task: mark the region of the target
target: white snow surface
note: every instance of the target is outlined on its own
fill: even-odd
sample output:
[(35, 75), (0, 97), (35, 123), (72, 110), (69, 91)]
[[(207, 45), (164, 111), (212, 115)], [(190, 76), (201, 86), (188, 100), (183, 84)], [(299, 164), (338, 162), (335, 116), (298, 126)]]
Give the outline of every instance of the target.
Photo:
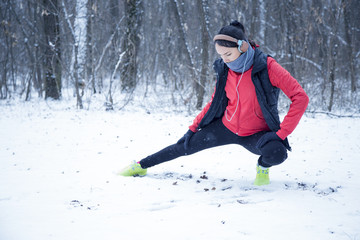
[(295, 239), (334, 239), (339, 240), (360, 239), (360, 122), (358, 118), (333, 118), (323, 115), (314, 117), (304, 116), (296, 129), (289, 138), (293, 149), (285, 163), (270, 169), (271, 185), (258, 187), (253, 185), (257, 156), (236, 145), (219, 147), (181, 158), (149, 168), (147, 177), (122, 177), (115, 174), (133, 160), (139, 160), (175, 142), (186, 132), (196, 113), (192, 116), (159, 109), (150, 113), (139, 107), (128, 107), (120, 111), (105, 112), (102, 108), (87, 110), (77, 110), (73, 107), (66, 107), (61, 103), (47, 102), (10, 103), (1, 101), (0, 108), (0, 240), (84, 239), (88, 240), (137, 239), (264, 239), (268, 240)]

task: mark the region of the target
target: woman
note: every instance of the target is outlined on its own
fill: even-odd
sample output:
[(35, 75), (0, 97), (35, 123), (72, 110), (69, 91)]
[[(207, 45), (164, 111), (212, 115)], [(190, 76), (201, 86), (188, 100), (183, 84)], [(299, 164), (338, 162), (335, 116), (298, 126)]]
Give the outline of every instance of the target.
[[(147, 168), (183, 156), (192, 154), (205, 149), (228, 144), (239, 144), (254, 154), (259, 155), (255, 185), (265, 185), (270, 183), (269, 176), (269, 168), (282, 163), (287, 157), (287, 151), (291, 149), (288, 142), (287, 137), (295, 128), (306, 109), (309, 99), (305, 92), (295, 79), (271, 57), (261, 52), (254, 43), (247, 39), (243, 25), (237, 21), (233, 21), (230, 25), (224, 26), (214, 38), (215, 49), (221, 57), (213, 63), (217, 76), (216, 88), (211, 100), (194, 120), (186, 134), (175, 144), (171, 145), (156, 153), (145, 158), (138, 162), (134, 162), (119, 173), (123, 176), (144, 176), (147, 172)], [(277, 106), (280, 89), (288, 96), (292, 103), (288, 112), (283, 121), (280, 123)]]

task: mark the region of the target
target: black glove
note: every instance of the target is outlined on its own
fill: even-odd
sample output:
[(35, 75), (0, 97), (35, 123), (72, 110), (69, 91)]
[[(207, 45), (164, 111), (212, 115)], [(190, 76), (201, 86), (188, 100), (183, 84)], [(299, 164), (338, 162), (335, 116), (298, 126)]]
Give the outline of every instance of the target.
[(282, 139), (274, 132), (268, 132), (264, 134), (258, 141), (256, 145), (256, 146), (258, 149), (262, 148), (265, 144), (271, 141), (282, 141)]
[(188, 149), (189, 142), (191, 138), (194, 134), (195, 133), (190, 130), (188, 130), (182, 138), (178, 140), (177, 144), (184, 142), (184, 146), (185, 150), (189, 150)]

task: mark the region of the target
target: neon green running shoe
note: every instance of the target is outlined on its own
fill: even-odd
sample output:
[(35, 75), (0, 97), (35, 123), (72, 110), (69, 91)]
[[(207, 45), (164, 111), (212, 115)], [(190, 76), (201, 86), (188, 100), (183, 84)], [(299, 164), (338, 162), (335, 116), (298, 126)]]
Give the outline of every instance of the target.
[(265, 168), (258, 165), (257, 168), (257, 173), (255, 181), (254, 180), (254, 185), (260, 186), (270, 184), (269, 175), (269, 168)]
[(124, 176), (145, 176), (147, 173), (147, 169), (143, 169), (140, 164), (135, 161), (133, 161), (133, 163), (123, 169), (119, 172), (119, 175)]

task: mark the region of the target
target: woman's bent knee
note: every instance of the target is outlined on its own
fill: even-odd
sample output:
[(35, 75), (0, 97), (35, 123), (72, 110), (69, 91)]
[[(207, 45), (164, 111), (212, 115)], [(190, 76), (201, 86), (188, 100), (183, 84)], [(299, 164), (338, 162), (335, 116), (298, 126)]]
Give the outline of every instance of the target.
[(260, 164), (263, 166), (272, 166), (280, 164), (284, 162), (287, 158), (287, 151), (284, 145), (279, 141), (272, 141), (264, 145), (264, 146), (261, 150), (262, 153), (261, 160)]

